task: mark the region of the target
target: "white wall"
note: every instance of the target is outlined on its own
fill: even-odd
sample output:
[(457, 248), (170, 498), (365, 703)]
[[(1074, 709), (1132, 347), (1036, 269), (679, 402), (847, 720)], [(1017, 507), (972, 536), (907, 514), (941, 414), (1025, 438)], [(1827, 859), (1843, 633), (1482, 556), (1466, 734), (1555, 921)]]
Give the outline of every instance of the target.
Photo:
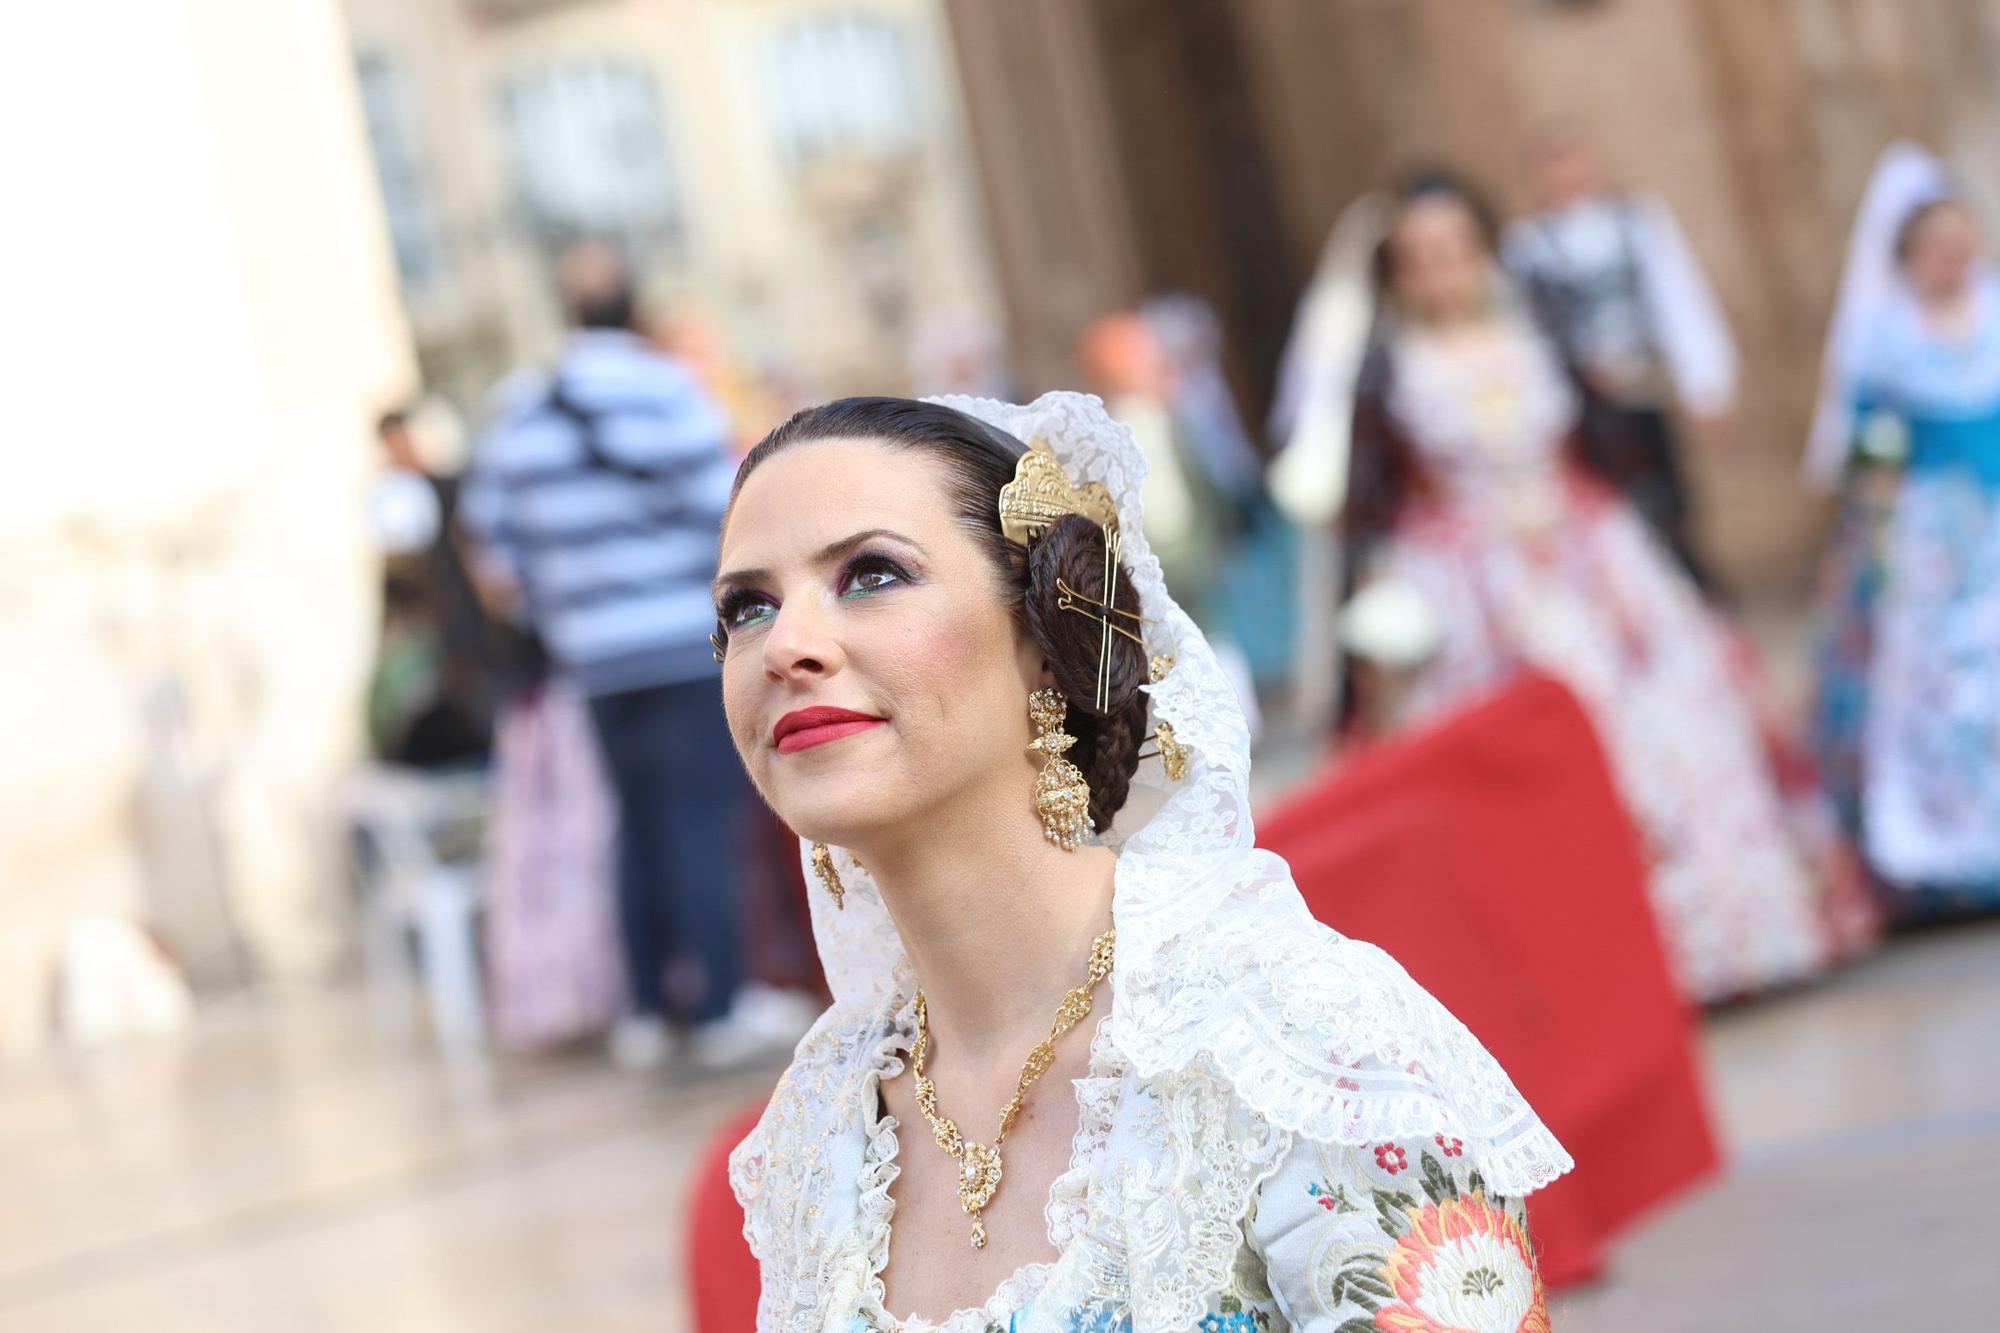
[[(269, 975), (310, 976), (328, 961), (337, 923), (325, 834), (328, 792), (358, 750), (360, 695), (373, 645), (375, 575), (360, 517), (374, 412), (408, 384), (410, 359), (335, 0), (69, 0), (12, 9), (0, 23), (0, 128), (9, 202), (0, 229), (0, 353), (13, 385), (0, 445), (0, 995), (0, 1052), (33, 1046), (45, 1032), (46, 957), (68, 922), (93, 910), (151, 915), (160, 893), (213, 891), (187, 881), (189, 823), (213, 822), (215, 862), (246, 940)], [(168, 828), (142, 838), (140, 813), (165, 811)]]

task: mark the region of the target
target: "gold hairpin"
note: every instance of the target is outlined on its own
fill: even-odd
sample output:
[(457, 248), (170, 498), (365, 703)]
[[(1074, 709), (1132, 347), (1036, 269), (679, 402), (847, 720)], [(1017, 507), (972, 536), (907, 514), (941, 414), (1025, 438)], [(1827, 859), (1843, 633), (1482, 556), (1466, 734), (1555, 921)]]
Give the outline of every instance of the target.
[(1156, 757), (1160, 759), (1166, 776), (1171, 780), (1178, 780), (1185, 775), (1189, 761), (1189, 752), (1186, 746), (1177, 740), (1171, 723), (1160, 722), (1156, 728), (1154, 735), (1156, 748), (1150, 752), (1142, 751), (1137, 757), (1142, 760)]
[[(1116, 582), (1120, 567), (1119, 556), (1123, 538), (1115, 527), (1105, 527), (1102, 532), (1105, 556), (1101, 586), (1103, 590), (1103, 607), (1115, 613)], [(1097, 685), (1097, 707), (1100, 715), (1108, 710), (1111, 638), (1112, 631), (1119, 628), (1109, 614), (1098, 617), (1101, 628), (1100, 651)], [(1126, 630), (1128, 637), (1139, 638)]]
[[(1112, 615), (1143, 624), (1155, 623), (1151, 618), (1110, 606), (1074, 588), (1059, 577), (1057, 609), (1073, 612), (1105, 624)], [(1116, 623), (1109, 623), (1108, 628), (1126, 637), (1143, 648), (1146, 642), (1139, 634)]]
[(1024, 547), (1065, 515), (1076, 514), (1094, 521), (1108, 532), (1118, 528), (1116, 505), (1107, 489), (1099, 482), (1073, 483), (1046, 441), (1036, 437), (1017, 462), (1014, 479), (1002, 488), (997, 503), (1003, 533), (1009, 540)]
[(1155, 654), (1151, 657), (1149, 665), (1149, 683), (1156, 684), (1161, 683), (1173, 669), (1177, 659), (1168, 655)]

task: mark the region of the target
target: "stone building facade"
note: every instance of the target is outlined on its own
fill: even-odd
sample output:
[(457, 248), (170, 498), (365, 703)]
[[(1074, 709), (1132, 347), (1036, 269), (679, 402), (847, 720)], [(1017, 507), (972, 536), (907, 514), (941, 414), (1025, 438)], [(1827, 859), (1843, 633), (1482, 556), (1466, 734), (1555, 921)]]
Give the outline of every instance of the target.
[(560, 334), (549, 260), (568, 238), (612, 238), (634, 257), (656, 317), (700, 320), (738, 363), (771, 371), (803, 396), (907, 389), (931, 329), (997, 323), (997, 304), (942, 12), (934, 0), (343, 0), (425, 381), (474, 414), (487, 388), (510, 367), (548, 359)]
[(1005, 6), (952, 0), (951, 9), (1018, 361), (1032, 385), (1063, 381), (1077, 336), (1090, 317), (1164, 287), (1197, 290), (1220, 308), (1232, 335), (1232, 379), (1253, 410), (1266, 401), (1295, 298), (1332, 220), (1358, 194), (1418, 160), (1461, 169), (1511, 207), (1522, 205), (1518, 165), (1532, 129), (1558, 113), (1589, 124), (1615, 173), (1668, 198), (1715, 281), (1744, 351), (1747, 381), (1736, 420), (1699, 444), (1694, 462), (1709, 547), (1728, 580), (1745, 593), (1796, 596), (1809, 576), (1825, 521), (1824, 506), (1799, 487), (1797, 467), (1847, 225), (1876, 153), (1900, 134), (1928, 141), (1954, 164), (1975, 200), (2000, 206), (2000, 5), (1990, 0), (1174, 0), (1017, 0)]

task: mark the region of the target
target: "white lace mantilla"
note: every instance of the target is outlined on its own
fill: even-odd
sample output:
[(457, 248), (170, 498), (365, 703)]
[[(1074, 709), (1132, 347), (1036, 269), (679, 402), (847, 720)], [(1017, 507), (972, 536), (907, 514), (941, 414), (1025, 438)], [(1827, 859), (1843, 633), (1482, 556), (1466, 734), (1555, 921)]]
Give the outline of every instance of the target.
[[(1472, 1035), (1379, 949), (1341, 936), (1313, 919), (1281, 859), (1255, 848), (1248, 789), (1248, 729), (1232, 688), (1200, 630), (1168, 596), (1137, 511), (1145, 464), (1127, 429), (1109, 420), (1097, 398), (1058, 392), (1024, 407), (958, 397), (938, 400), (1027, 440), (1045, 438), (1074, 479), (1104, 482), (1119, 505), (1129, 576), (1153, 625), (1148, 646), (1177, 659), (1171, 674), (1150, 689), (1155, 722), (1170, 722), (1192, 755), (1187, 777), (1169, 784), (1154, 764), (1142, 765), (1133, 786), (1164, 791), (1164, 802), (1138, 828), (1113, 827), (1106, 840), (1119, 850), (1112, 907), (1119, 943), (1108, 1028), (1125, 1070), (1106, 1144), (1065, 1196), (1073, 1216), (1050, 1232), (1062, 1250), (1033, 1306), (1037, 1319), (1099, 1299), (1130, 1309), (1134, 1333), (1191, 1327), (1231, 1277), (1251, 1196), (1297, 1137), (1346, 1146), (1436, 1134), (1459, 1140), (1496, 1194), (1523, 1196), (1570, 1169), (1571, 1159)], [(758, 1327), (765, 1333), (844, 1333), (886, 1260), (888, 1181), (869, 1169), (876, 1083), (896, 1057), (883, 1038), (916, 979), (871, 876), (837, 849), (846, 910), (812, 895), (813, 928), (835, 1002), (804, 1040), (757, 1127), (731, 1157), (730, 1173), (764, 1277)]]

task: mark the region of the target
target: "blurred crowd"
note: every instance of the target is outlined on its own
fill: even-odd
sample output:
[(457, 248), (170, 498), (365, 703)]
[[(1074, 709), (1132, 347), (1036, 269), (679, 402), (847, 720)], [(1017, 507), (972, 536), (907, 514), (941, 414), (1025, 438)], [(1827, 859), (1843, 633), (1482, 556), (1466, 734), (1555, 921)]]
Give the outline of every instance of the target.
[[(1131, 428), (1148, 461), (1145, 528), (1174, 592), (1221, 648), (1252, 716), (1273, 732), (1324, 739), (1328, 763), (1437, 725), (1526, 674), (1554, 678), (1584, 705), (1650, 857), (1651, 903), (1682, 995), (1710, 1004), (1797, 982), (1854, 957), (1888, 925), (2000, 908), (2000, 436), (2000, 302), (1977, 221), (1932, 157), (1906, 145), (1887, 156), (1855, 227), (1806, 479), (1843, 496), (1813, 627), (1814, 690), (1807, 718), (1776, 701), (1697, 539), (1686, 451), (1729, 416), (1744, 367), (1700, 263), (1661, 198), (1613, 178), (1578, 124), (1545, 125), (1520, 164), (1535, 210), (1507, 220), (1454, 174), (1419, 170), (1355, 202), (1340, 219), (1300, 300), (1269, 422), (1247, 421), (1225, 370), (1225, 329), (1199, 297), (1169, 293), (1093, 322), (1076, 351), (1076, 377)], [(620, 1064), (726, 1067), (785, 1053), (815, 1014), (820, 993), (796, 845), (748, 789), (720, 713), (709, 584), (736, 461), (803, 399), (780, 375), (746, 372), (714, 329), (691, 321), (648, 328), (633, 279), (613, 248), (577, 246), (558, 265), (568, 336), (552, 365), (524, 368), (497, 387), (469, 451), (433, 402), (385, 414), (372, 514), (384, 557), (383, 623), (367, 718), (381, 771), (469, 784), (479, 815), (475, 904), (458, 928), (480, 932), (473, 1003), (504, 1046), (608, 1038)], [(998, 330), (959, 323), (917, 340), (908, 375), (917, 393), (1013, 394)], [(356, 823), (357, 858), (380, 861), (366, 820)]]

